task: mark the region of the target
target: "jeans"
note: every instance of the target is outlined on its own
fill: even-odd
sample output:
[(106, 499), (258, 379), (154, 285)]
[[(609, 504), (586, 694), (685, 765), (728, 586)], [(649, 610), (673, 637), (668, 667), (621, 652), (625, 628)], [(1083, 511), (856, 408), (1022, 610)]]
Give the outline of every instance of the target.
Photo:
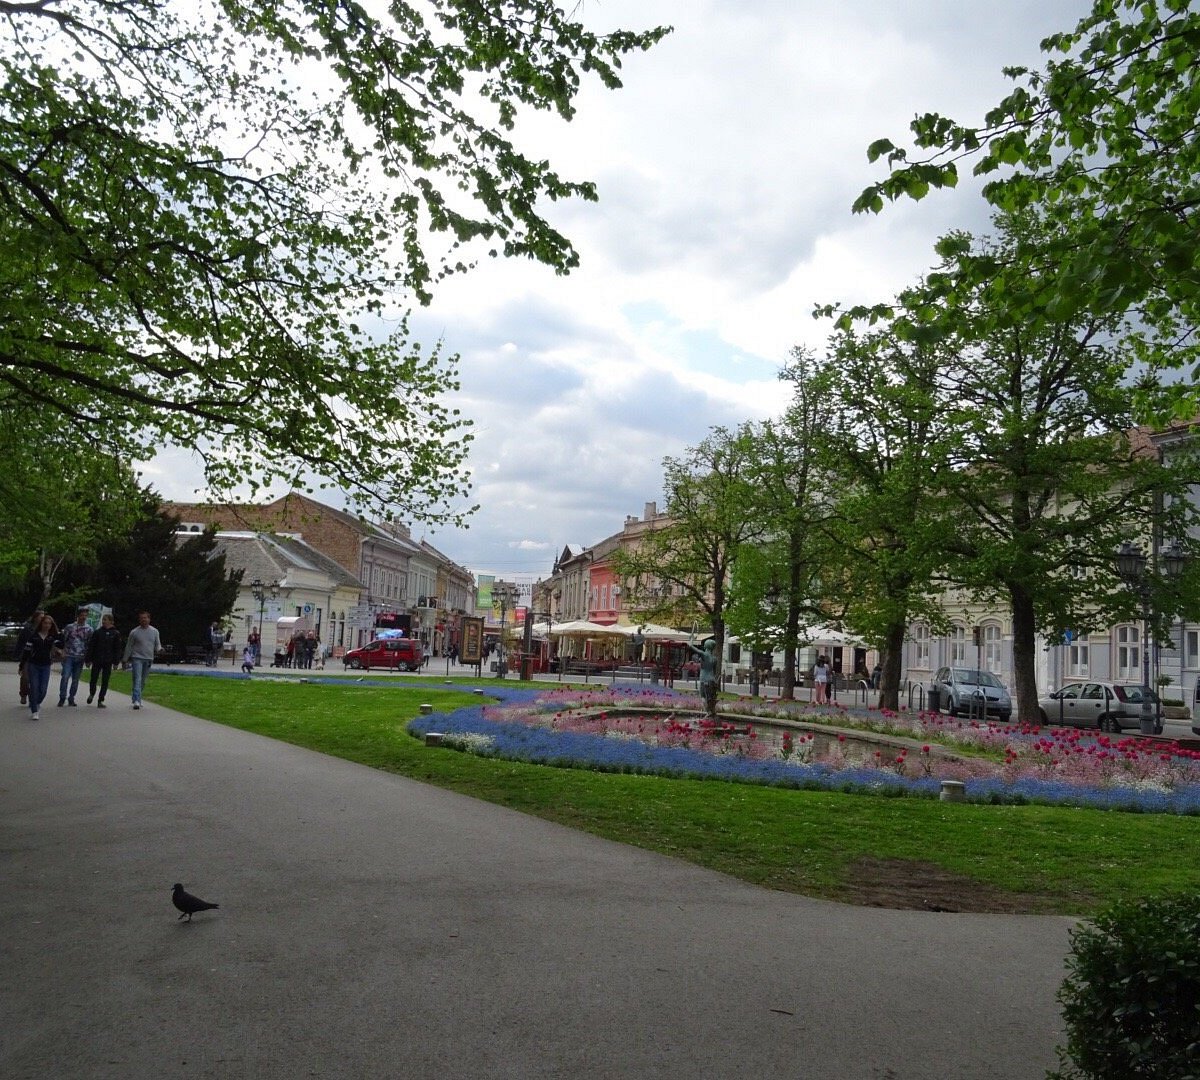
[(140, 704), (142, 700), (142, 692), (152, 661), (148, 659), (133, 658), (130, 662), (132, 677), (132, 685), (131, 698), (133, 704)]
[(103, 703), (109, 686), (112, 663), (93, 663), (91, 670), (89, 682), (89, 701), (95, 696), (98, 678), (100, 683), (99, 702)]
[(69, 700), (73, 703), (75, 699), (84, 665), (84, 660), (82, 656), (77, 657), (65, 656), (61, 662), (62, 672), (59, 689), (59, 705), (65, 700)]
[(31, 713), (38, 713), (40, 705), (45, 698), (47, 694), (50, 681), (51, 669), (50, 665), (38, 665), (26, 662), (25, 668), (29, 682), (29, 706)]

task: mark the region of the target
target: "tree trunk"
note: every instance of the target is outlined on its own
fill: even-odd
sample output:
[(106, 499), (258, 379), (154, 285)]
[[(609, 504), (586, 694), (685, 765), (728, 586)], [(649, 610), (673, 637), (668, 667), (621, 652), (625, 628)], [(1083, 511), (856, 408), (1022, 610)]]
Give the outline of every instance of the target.
[(796, 638), (800, 631), (800, 607), (796, 600), (796, 591), (793, 587), (787, 595), (787, 624), (784, 629), (784, 685), (780, 686), (779, 693), (780, 701), (796, 701)]
[(881, 675), (879, 697), (879, 708), (899, 711), (899, 697), (906, 626), (904, 622), (892, 622), (886, 631), (884, 655), (881, 659)]
[(1038, 706), (1035, 663), (1036, 628), (1033, 599), (1029, 593), (1017, 585), (1010, 585), (1010, 601), (1013, 620), (1013, 658), (1015, 715), (1022, 723), (1041, 724)]

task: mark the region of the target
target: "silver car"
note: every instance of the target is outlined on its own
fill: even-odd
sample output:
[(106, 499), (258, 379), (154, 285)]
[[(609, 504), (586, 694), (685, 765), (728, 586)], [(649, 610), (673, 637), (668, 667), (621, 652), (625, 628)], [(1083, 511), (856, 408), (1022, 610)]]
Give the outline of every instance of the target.
[(959, 714), (995, 717), (1004, 722), (1011, 721), (1013, 709), (1012, 701), (1008, 691), (992, 672), (973, 668), (959, 667), (945, 667), (938, 670), (933, 677), (931, 686), (939, 695), (939, 706), (953, 715)]
[(1140, 725), (1144, 695), (1148, 695), (1148, 700), (1155, 714), (1156, 730), (1161, 722), (1157, 716), (1158, 697), (1154, 692), (1137, 684), (1090, 681), (1068, 684), (1046, 696), (1040, 697), (1038, 702), (1042, 723), (1094, 728), (1110, 733), (1116, 733), (1127, 728), (1138, 729)]

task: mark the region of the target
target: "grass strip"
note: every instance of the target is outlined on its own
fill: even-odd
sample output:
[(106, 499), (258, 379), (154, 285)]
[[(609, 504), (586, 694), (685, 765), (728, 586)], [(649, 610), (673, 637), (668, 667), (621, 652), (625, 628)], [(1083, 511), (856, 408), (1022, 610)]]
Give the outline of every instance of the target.
[[(985, 892), (961, 909), (1087, 914), (1112, 902), (1173, 890), (1200, 890), (1200, 823), (1195, 818), (1041, 806), (987, 806), (835, 792), (799, 791), (712, 780), (682, 780), (558, 768), (481, 757), (426, 745), (404, 729), (425, 702), (438, 712), (481, 703), (468, 684), (432, 686), (428, 681), (382, 686), (160, 676), (148, 681), (146, 697), (169, 708), (403, 775), (609, 838), (688, 860), (761, 886), (839, 900), (886, 902), (887, 884), (863, 891), (863, 866), (889, 866), (897, 877), (919, 878), (921, 867), (936, 867)], [(115, 675), (114, 690), (126, 689), (129, 676)]]

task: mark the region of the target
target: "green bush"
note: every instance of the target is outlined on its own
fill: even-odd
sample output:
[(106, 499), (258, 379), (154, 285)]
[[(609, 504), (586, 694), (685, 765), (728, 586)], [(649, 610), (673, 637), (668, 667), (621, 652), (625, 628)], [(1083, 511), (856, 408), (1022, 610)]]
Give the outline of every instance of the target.
[(1119, 903), (1072, 932), (1067, 977), (1058, 994), (1068, 1035), (1066, 1047), (1058, 1049), (1063, 1071), (1050, 1073), (1051, 1080), (1200, 1080), (1200, 895), (1190, 894)]

